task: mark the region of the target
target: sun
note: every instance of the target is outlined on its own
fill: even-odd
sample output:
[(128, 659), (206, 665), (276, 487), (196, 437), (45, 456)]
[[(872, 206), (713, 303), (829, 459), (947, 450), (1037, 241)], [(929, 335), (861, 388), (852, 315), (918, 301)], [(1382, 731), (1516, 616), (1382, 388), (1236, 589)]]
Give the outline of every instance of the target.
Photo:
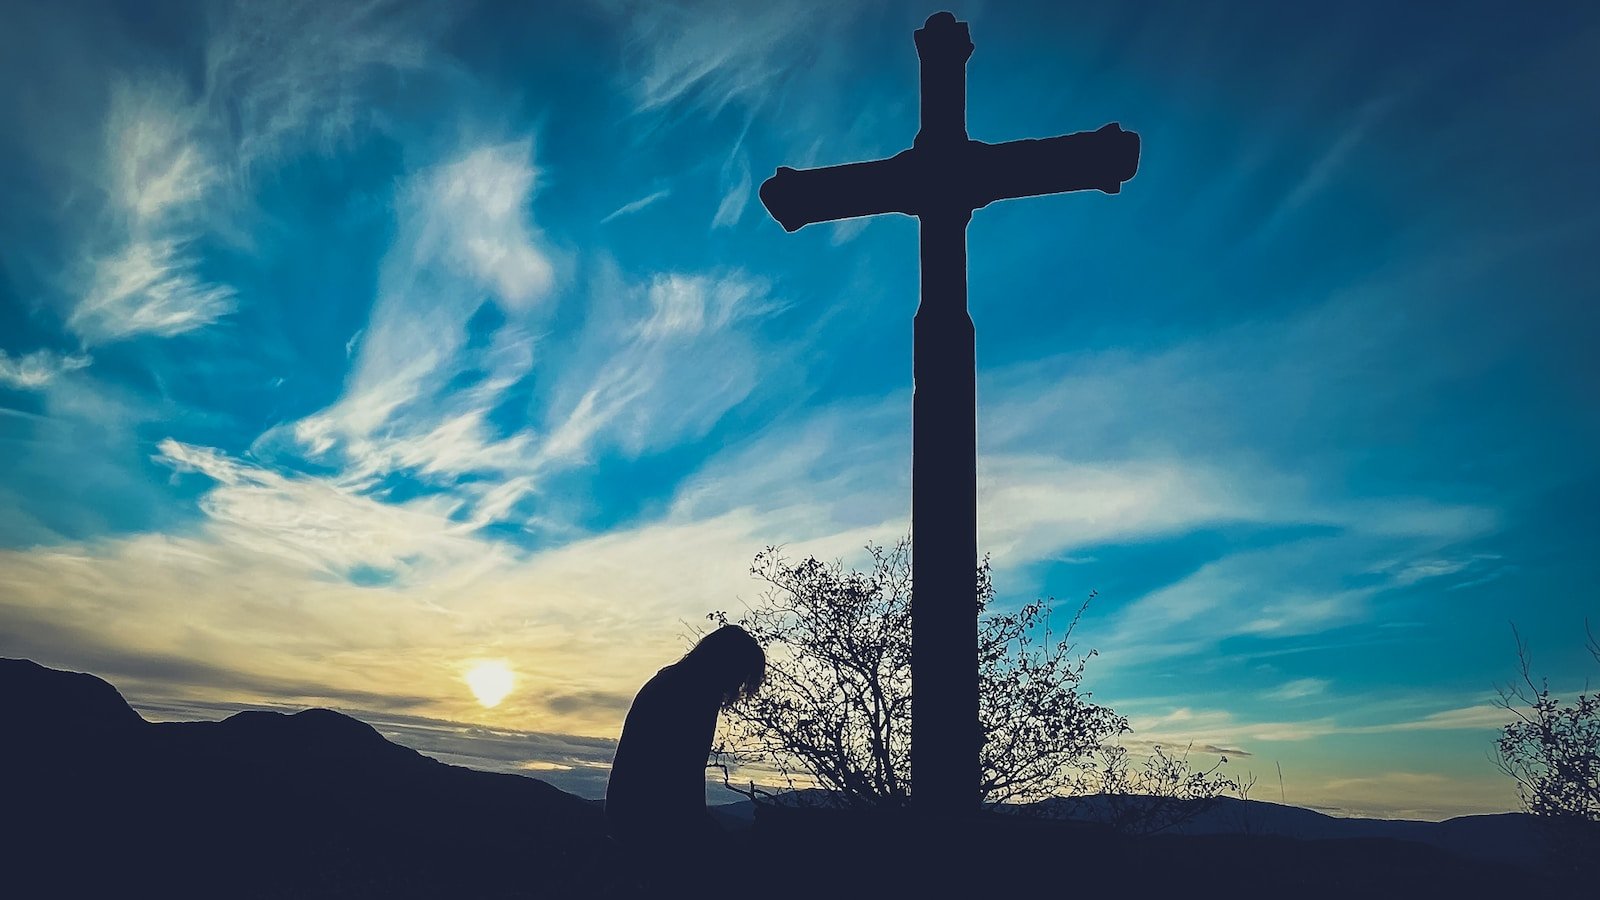
[(480, 704), (487, 708), (495, 707), (512, 691), (515, 679), (513, 671), (505, 660), (484, 660), (473, 666), (465, 675), (465, 681)]

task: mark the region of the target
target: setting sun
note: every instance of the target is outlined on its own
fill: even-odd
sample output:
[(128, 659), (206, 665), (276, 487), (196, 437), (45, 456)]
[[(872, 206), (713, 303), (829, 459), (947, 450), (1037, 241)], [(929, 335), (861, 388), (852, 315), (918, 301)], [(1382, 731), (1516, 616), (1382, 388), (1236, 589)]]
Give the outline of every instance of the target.
[(475, 697), (482, 706), (489, 708), (497, 706), (512, 690), (514, 683), (514, 675), (509, 665), (503, 660), (488, 660), (477, 663), (465, 674), (465, 680)]

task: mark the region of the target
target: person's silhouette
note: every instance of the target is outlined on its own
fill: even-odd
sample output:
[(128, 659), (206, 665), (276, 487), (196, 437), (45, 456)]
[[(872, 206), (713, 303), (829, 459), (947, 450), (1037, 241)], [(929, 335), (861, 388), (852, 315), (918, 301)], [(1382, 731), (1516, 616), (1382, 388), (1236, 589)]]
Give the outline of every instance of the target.
[(626, 717), (609, 778), (604, 807), (608, 831), (621, 850), (643, 868), (669, 879), (680, 873), (696, 845), (702, 846), (720, 832), (705, 806), (705, 773), (719, 712), (724, 707), (757, 691), (765, 672), (765, 653), (752, 636), (737, 625), (725, 625), (702, 638), (682, 659), (659, 670), (638, 692)]

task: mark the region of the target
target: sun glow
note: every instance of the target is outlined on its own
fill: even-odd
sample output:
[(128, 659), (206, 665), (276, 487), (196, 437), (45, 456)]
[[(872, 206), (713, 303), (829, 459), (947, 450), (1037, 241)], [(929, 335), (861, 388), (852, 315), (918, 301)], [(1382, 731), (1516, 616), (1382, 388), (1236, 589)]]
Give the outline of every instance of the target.
[(514, 674), (508, 663), (503, 660), (486, 660), (477, 663), (465, 673), (465, 681), (480, 704), (487, 708), (495, 707), (512, 691), (515, 679)]

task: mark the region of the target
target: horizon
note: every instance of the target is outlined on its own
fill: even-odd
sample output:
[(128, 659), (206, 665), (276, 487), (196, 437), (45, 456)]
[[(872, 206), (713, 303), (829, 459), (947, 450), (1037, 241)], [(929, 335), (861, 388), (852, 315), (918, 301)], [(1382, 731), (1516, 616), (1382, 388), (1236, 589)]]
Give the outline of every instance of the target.
[(978, 330), (979, 553), (991, 554), (1000, 609), (1052, 595), (1064, 608), (1097, 591), (1077, 632), (1094, 698), (1132, 720), (1131, 748), (1188, 746), (1258, 780), (1253, 798), (1293, 805), (1342, 815), (1430, 819), (1519, 809), (1513, 783), (1493, 766), (1497, 687), (1518, 676), (1513, 623), (1557, 696), (1587, 689), (1586, 622), (1599, 621), (1600, 325), (1592, 236), (1600, 231), (1598, 11), (1577, 7), (1521, 17), (1482, 2), (1436, 13), (1361, 1), (1333, 10), (1147, 3), (1065, 11), (1052, 4), (880, 5), (602, 0), (545, 10), (375, 0), (360, 6), (94, 2), (21, 8), (0, 43), (0, 167), (8, 199), (0, 219), (0, 653), (106, 679), (147, 719), (207, 718), (243, 708), (333, 707), (446, 762), (531, 775), (596, 798), (632, 693), (685, 650), (695, 622), (757, 596), (747, 567), (763, 546), (860, 565), (866, 542), (893, 543), (910, 523), (911, 317), (917, 305), (916, 222), (888, 215), (783, 233), (753, 195), (776, 166), (819, 166), (887, 156), (909, 146), (917, 126), (915, 28), (940, 8), (971, 24), (967, 127), (984, 142), (1087, 131), (1115, 121), (1144, 139), (1139, 171), (1116, 198), (1086, 193), (999, 203), (975, 213), (968, 231), (971, 311)]
[[(333, 711), (369, 726), (382, 737), (444, 764), (487, 772), (539, 779), (542, 771), (517, 764), (516, 760), (492, 760), (476, 755), (455, 754), (426, 730), (437, 722), (411, 723), (389, 720), (379, 714), (374, 721), (347, 711)], [(326, 708), (274, 704), (166, 706), (140, 709), (129, 702), (128, 707), (149, 724), (176, 724), (196, 722), (218, 722), (243, 712), (267, 712), (286, 716), (309, 711), (330, 711)], [(1323, 814), (1335, 818), (1363, 818), (1344, 814), (1342, 810), (1287, 803), (1257, 796), (1241, 796), (1235, 793), (1222, 793), (1213, 798), (1177, 800), (1178, 803), (1208, 806), (1220, 802), (1256, 803)], [(748, 794), (707, 782), (707, 806), (734, 806), (754, 802)], [(772, 791), (766, 795), (774, 799), (787, 794), (829, 793), (828, 789), (820, 787), (795, 787), (757, 784)], [(1107, 796), (1101, 793), (1048, 798), (1069, 800)], [(1041, 801), (1004, 801), (997, 806), (1027, 806)], [(1520, 810), (1465, 815), (1532, 815)], [(1435, 821), (1379, 817), (1374, 821)], [(528, 734), (520, 738), (536, 741), (549, 736)], [(599, 802), (603, 797), (577, 794), (580, 798)], [(0, 661), (34, 662), (0, 657)], [(179, 718), (178, 715), (201, 716), (197, 718)], [(601, 744), (602, 749), (612, 749), (609, 745)], [(516, 733), (507, 733), (500, 736), (511, 737)], [(598, 785), (603, 790), (603, 778)]]

